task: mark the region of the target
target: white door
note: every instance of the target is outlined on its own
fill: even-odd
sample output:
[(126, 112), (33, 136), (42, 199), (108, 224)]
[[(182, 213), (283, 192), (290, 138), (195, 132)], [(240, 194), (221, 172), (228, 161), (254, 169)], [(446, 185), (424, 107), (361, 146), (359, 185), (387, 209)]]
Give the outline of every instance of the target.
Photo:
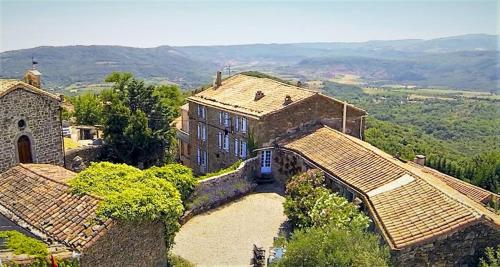
[(271, 150), (266, 150), (262, 152), (261, 159), (261, 173), (271, 173)]

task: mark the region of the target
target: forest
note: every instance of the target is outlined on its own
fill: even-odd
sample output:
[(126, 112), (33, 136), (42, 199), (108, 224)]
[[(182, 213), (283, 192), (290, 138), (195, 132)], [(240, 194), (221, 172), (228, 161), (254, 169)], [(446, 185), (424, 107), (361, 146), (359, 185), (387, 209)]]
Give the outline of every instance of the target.
[(418, 154), (424, 154), (427, 158), (426, 165), (499, 194), (500, 187), (500, 101), (493, 99), (484, 99), (453, 96), (448, 98), (436, 97), (415, 98), (419, 89), (414, 89), (412, 93), (388, 90), (375, 94), (356, 86), (325, 81), (323, 89), (325, 93), (363, 108), (369, 113), (365, 135), (365, 140), (370, 143), (393, 155), (405, 160), (411, 160)]

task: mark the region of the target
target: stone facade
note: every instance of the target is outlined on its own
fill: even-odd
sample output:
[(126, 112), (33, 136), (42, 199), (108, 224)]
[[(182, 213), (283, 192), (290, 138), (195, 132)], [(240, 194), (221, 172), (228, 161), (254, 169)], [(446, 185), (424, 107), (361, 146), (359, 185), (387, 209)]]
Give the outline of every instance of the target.
[(11, 91), (0, 97), (0, 128), (3, 132), (0, 136), (0, 173), (19, 163), (18, 140), (25, 135), (29, 140), (31, 151), (31, 155), (33, 163), (48, 163), (58, 165), (62, 165), (64, 155), (62, 147), (61, 122), (60, 119), (60, 103), (58, 100), (43, 94), (38, 94), (20, 87)]
[(500, 230), (496, 227), (490, 225), (486, 223), (479, 223), (467, 227), (459, 231), (453, 232), (449, 234), (441, 236), (437, 239), (415, 246), (408, 247), (402, 250), (392, 251), (392, 258), (396, 266), (468, 266), (473, 267), (478, 266), (479, 260), (482, 257), (486, 247), (497, 247), (500, 243)]
[(252, 158), (245, 161), (234, 171), (210, 178), (199, 182), (191, 196), (188, 202), (187, 209), (182, 219), (183, 224), (185, 222), (195, 215), (222, 205), (234, 199), (242, 196), (252, 191), (256, 185), (253, 181), (253, 179), (258, 168), (259, 164), (258, 158)]
[(118, 221), (101, 237), (89, 247), (83, 250), (80, 260), (80, 266), (84, 267), (99, 266), (117, 267), (128, 266), (166, 266), (166, 255), (167, 251), (164, 238), (165, 225), (159, 222), (151, 222), (145, 221), (134, 223), (122, 222)]
[[(200, 118), (197, 111), (200, 104), (189, 102), (189, 132), (191, 163), (191, 167), (196, 174), (211, 172), (227, 167), (243, 157), (235, 154), (235, 138), (239, 142), (244, 141), (247, 145), (246, 155), (249, 155), (251, 149), (249, 140), (250, 134), (256, 142), (257, 147), (252, 148), (271, 146), (273, 140), (298, 128), (305, 124), (314, 124), (321, 123), (341, 131), (344, 105), (322, 95), (318, 94), (291, 106), (259, 118), (208, 106), (201, 106), (206, 109), (205, 118)], [(347, 105), (346, 133), (362, 139), (364, 131), (364, 113)], [(219, 147), (218, 133), (229, 135), (229, 148), (226, 150)], [(235, 118), (245, 118), (247, 122), (247, 130), (243, 132), (241, 130), (235, 131)], [(198, 149), (207, 153), (206, 167), (199, 166), (197, 160)], [(229, 112), (230, 125), (227, 127), (220, 123), (220, 112)], [(198, 138), (198, 124), (206, 126), (206, 140)]]

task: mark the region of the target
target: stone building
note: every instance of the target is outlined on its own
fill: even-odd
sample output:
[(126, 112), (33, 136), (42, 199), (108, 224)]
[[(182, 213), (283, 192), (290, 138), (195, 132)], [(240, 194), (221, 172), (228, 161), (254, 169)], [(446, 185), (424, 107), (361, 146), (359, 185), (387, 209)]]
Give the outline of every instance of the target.
[[(76, 174), (58, 166), (46, 164), (20, 164), (0, 174), (0, 229), (12, 229), (36, 238), (48, 244), (50, 254), (60, 259), (73, 259), (79, 261), (79, 266), (166, 266), (166, 247), (164, 237), (165, 225), (160, 222), (145, 221), (139, 222), (129, 222), (110, 219), (104, 219), (97, 216), (98, 205), (102, 199), (88, 194), (78, 195), (72, 194), (66, 182)], [(17, 255), (8, 251), (0, 250), (0, 261), (5, 264), (27, 263), (26, 255)]]
[(61, 99), (56, 96), (41, 89), (40, 73), (36, 70), (32, 69), (27, 72), (25, 76), (25, 81), (0, 79), (0, 129), (2, 129), (0, 136), (0, 172), (7, 170), (9, 167), (14, 166), (19, 163), (49, 163), (58, 165), (62, 165), (64, 157), (63, 148), (63, 140), (61, 132)]
[[(314, 91), (292, 85), (269, 78), (264, 78), (242, 74), (238, 74), (223, 80), (219, 71), (214, 86), (196, 94), (188, 98), (189, 109), (187, 113), (189, 124), (188, 140), (190, 160), (190, 165), (195, 173), (199, 174), (214, 171), (227, 167), (240, 159), (245, 159), (255, 149), (269, 146), (275, 138), (292, 128), (307, 124), (319, 122), (359, 138), (363, 137), (365, 111), (343, 102)], [(272, 150), (267, 150), (264, 154), (261, 166), (261, 173), (271, 173), (271, 166)], [(188, 156), (181, 153), (181, 157)]]
[(478, 261), (486, 247), (495, 247), (500, 244), (500, 216), (487, 205), (495, 199), (500, 200), (499, 195), (467, 183), (424, 166), (421, 157), (414, 162), (405, 162), (390, 155), (363, 141), (326, 126), (317, 125), (298, 129), (278, 139), (274, 144), (272, 164), (273, 175), (277, 178), (285, 178), (311, 168), (323, 170), (327, 178), (329, 187), (355, 203), (370, 216), (372, 222), (371, 229), (379, 234), (391, 250), (392, 257), (396, 266), (477, 266)]

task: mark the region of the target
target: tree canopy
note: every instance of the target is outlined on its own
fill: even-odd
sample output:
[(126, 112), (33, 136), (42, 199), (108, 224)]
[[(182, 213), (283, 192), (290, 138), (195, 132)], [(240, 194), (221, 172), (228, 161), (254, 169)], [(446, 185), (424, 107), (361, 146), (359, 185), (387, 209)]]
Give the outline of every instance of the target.
[(184, 102), (178, 86), (157, 86), (147, 85), (142, 81), (135, 79), (131, 73), (113, 73), (106, 78), (106, 82), (113, 82), (112, 89), (101, 92), (101, 98), (104, 105), (104, 131), (105, 141), (112, 149), (112, 156), (115, 160), (141, 167), (147, 167), (161, 164), (168, 161), (169, 153), (175, 141), (175, 130), (171, 126), (172, 122), (179, 114), (179, 106)]

